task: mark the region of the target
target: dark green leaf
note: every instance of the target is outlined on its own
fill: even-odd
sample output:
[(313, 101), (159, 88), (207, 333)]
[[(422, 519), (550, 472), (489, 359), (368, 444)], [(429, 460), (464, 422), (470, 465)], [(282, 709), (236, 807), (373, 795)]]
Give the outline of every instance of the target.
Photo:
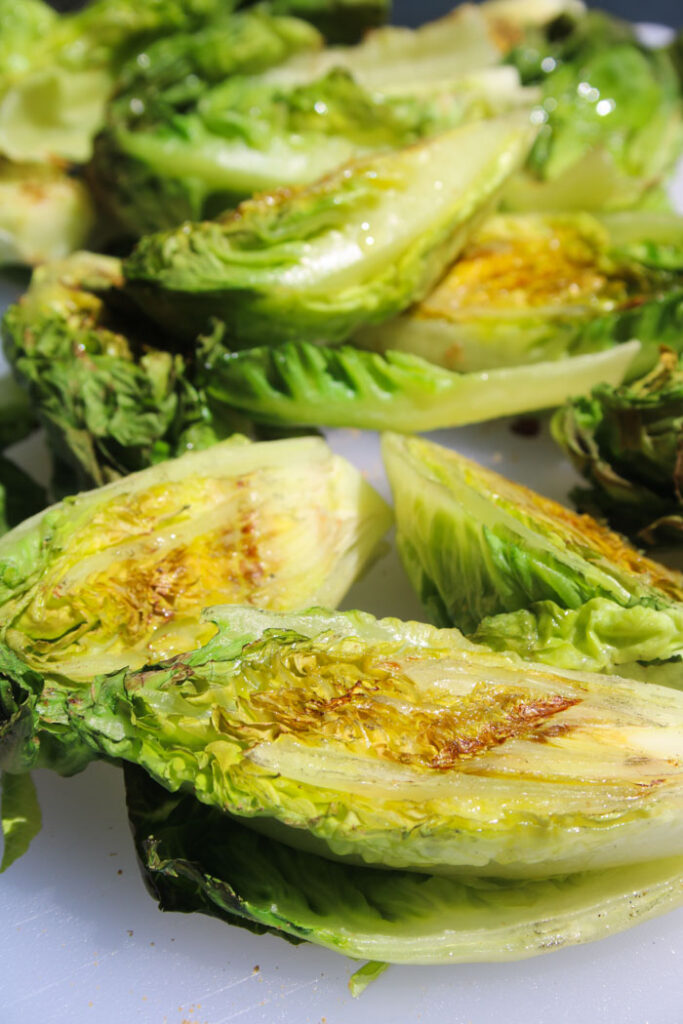
[(39, 832), (42, 826), (42, 818), (34, 783), (29, 774), (13, 775), (3, 771), (0, 776), (2, 832), (4, 839), (4, 847), (2, 861), (0, 865), (0, 873), (4, 871), (27, 851), (31, 841)]
[(643, 544), (670, 542), (683, 544), (683, 357), (665, 349), (658, 364), (647, 376), (615, 388), (606, 384), (595, 386), (590, 395), (569, 400), (555, 415), (552, 426), (554, 437), (590, 484), (590, 489), (577, 489), (573, 496), (580, 509), (602, 515), (616, 528)]

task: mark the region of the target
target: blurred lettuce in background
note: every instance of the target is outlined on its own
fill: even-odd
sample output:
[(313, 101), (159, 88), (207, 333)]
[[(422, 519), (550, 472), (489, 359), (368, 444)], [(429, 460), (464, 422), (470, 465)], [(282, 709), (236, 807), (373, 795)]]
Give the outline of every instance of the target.
[(567, 402), (555, 415), (552, 422), (553, 436), (590, 484), (589, 488), (576, 488), (571, 495), (581, 509), (606, 518), (613, 527), (631, 536), (640, 544), (683, 543), (683, 357), (670, 350), (663, 350), (658, 364), (647, 376), (615, 388), (605, 383), (595, 386), (589, 395), (581, 395)]

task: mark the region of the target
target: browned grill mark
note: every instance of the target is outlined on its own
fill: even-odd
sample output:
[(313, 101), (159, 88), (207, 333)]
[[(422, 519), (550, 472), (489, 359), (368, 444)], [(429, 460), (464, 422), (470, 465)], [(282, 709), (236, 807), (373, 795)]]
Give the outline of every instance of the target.
[[(301, 687), (257, 693), (249, 701), (255, 710), (266, 713), (267, 720), (253, 724), (260, 740), (291, 733), (304, 740), (309, 733), (319, 740), (333, 740), (349, 746), (361, 744), (382, 759), (412, 766), (444, 771), (515, 738), (530, 737), (547, 720), (579, 703), (579, 698), (556, 694), (543, 697), (531, 697), (523, 692), (477, 687), (454, 707), (431, 708), (387, 699), (385, 688), (359, 679), (342, 693), (324, 699)], [(558, 722), (557, 736), (567, 727)]]

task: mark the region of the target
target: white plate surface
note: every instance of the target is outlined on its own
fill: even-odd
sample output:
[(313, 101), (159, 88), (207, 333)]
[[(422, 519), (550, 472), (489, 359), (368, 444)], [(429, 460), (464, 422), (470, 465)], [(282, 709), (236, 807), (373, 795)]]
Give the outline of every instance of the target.
[[(425, 967), (392, 967), (354, 1001), (346, 984), (357, 964), (309, 944), (294, 947), (273, 936), (257, 936), (200, 915), (161, 914), (147, 894), (136, 865), (124, 810), (123, 786), (118, 769), (98, 763), (71, 780), (36, 772), (45, 825), (27, 854), (0, 878), (0, 1024), (274, 1024), (587, 1024), (682, 1024), (683, 1012), (683, 909), (592, 945), (570, 948), (520, 963)], [(576, 478), (567, 462), (549, 439), (546, 421), (539, 436), (529, 440), (512, 433), (508, 420), (438, 433), (435, 438), (549, 496), (563, 501)], [(353, 588), (343, 607), (361, 607), (376, 614), (420, 618), (421, 612), (393, 549)], [(386, 497), (388, 493), (375, 434), (341, 430), (328, 432), (331, 446), (354, 461)], [(46, 464), (40, 444), (33, 440), (21, 446), (22, 459), (42, 473)], [(18, 290), (0, 283), (0, 306), (12, 299)], [(683, 209), (683, 173), (676, 186)]]

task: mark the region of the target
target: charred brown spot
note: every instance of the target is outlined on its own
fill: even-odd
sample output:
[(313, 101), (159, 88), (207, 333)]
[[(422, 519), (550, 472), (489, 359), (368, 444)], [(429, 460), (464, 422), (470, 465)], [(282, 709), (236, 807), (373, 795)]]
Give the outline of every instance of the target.
[(553, 739), (561, 737), (571, 731), (572, 727), (569, 723), (553, 723), (553, 724), (545, 726), (535, 731), (531, 737), (534, 741), (541, 742), (547, 742)]
[(156, 668), (135, 673), (126, 678), (125, 687), (128, 692), (134, 692), (145, 687), (148, 681), (158, 675), (158, 671), (170, 667), (171, 673), (167, 686), (179, 686), (188, 679), (193, 677), (195, 673), (193, 668), (182, 662), (180, 658), (174, 658), (162, 663)]
[(439, 725), (444, 727), (436, 732), (433, 737), (434, 747), (438, 750), (427, 767), (439, 769), (447, 769), (452, 767), (463, 758), (475, 756), (503, 743), (510, 739), (534, 735), (534, 731), (538, 725), (554, 715), (566, 710), (578, 703), (578, 699), (555, 695), (546, 699), (527, 702), (523, 698), (516, 700), (506, 707), (504, 702), (494, 709), (500, 716), (489, 722), (483, 721), (474, 735), (456, 736), (438, 749), (443, 733), (459, 726), (457, 718), (449, 721), (450, 716), (445, 716), (445, 721)]
[(683, 600), (683, 574), (649, 559), (620, 535), (589, 515), (574, 512), (554, 500), (545, 497), (520, 484), (513, 484), (491, 471), (485, 471), (477, 466), (477, 473), (482, 476), (488, 475), (504, 502), (511, 501), (515, 507), (524, 510), (525, 506), (533, 516), (540, 516), (553, 532), (569, 541), (569, 545), (579, 551), (589, 560), (594, 560), (597, 555), (603, 556), (605, 560), (638, 577), (643, 584), (656, 587), (675, 600)]
[[(256, 524), (256, 513), (252, 511), (244, 520), (240, 529), (241, 541), (241, 552), (240, 569), (241, 575), (251, 589), (255, 589), (262, 583), (265, 573), (265, 567), (260, 557), (258, 543), (258, 532)], [(254, 601), (253, 595), (249, 594), (249, 600)]]
[(451, 707), (429, 707), (415, 703), (408, 705), (393, 688), (394, 680), (375, 681), (359, 679), (344, 691), (328, 697), (319, 696), (303, 686), (258, 693), (251, 698), (252, 707), (266, 716), (256, 727), (259, 740), (291, 733), (305, 740), (307, 734), (314, 736), (317, 744), (322, 739), (372, 750), (375, 756), (397, 763), (440, 771), (448, 770), (511, 739), (533, 737), (537, 728), (549, 719), (579, 703), (579, 699), (558, 694), (537, 698), (517, 690), (479, 686)]
[(418, 308), (419, 315), (426, 317), (457, 316), (460, 310), (485, 309), (526, 309), (556, 304), (569, 305), (586, 302), (586, 296), (608, 299), (620, 307), (628, 297), (623, 283), (618, 278), (610, 279), (600, 267), (594, 240), (583, 236), (558, 223), (543, 230), (539, 227), (530, 234), (518, 231), (508, 236), (482, 231), (469, 245), (443, 281)]

